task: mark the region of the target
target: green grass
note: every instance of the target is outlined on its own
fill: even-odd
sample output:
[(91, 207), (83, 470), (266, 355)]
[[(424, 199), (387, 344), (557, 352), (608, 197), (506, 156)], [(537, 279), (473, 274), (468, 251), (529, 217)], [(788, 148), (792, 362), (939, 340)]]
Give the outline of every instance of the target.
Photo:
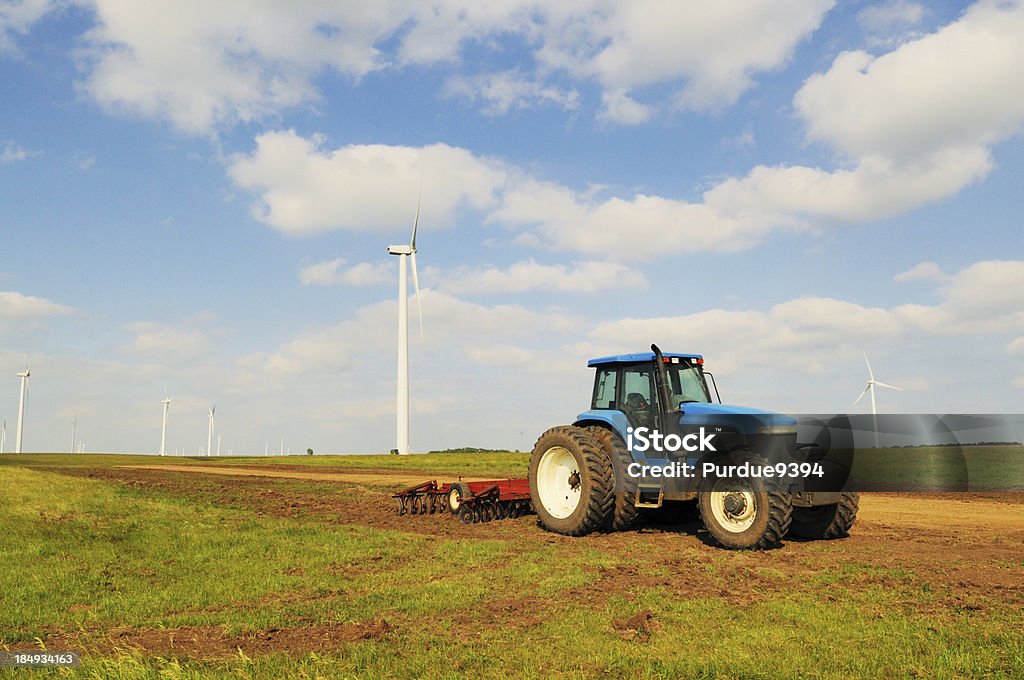
[[(626, 548), (638, 538), (622, 535), (614, 550), (595, 540), (551, 540), (539, 530), (446, 538), (330, 522), (315, 516), (276, 518), (203, 500), (203, 487), (188, 496), (21, 467), (41, 460), (27, 455), (0, 469), (0, 594), (0, 646), (29, 642), (57, 632), (80, 635), (86, 645), (83, 666), (61, 675), (98, 678), (303, 677), (681, 677), (764, 678), (791, 677), (1024, 677), (1024, 621), (1019, 608), (985, 600), (983, 609), (930, 613), (917, 607), (934, 599), (911, 566), (859, 563), (823, 549), (818, 554), (826, 565), (809, 574), (790, 572), (781, 551), (762, 554), (712, 552), (691, 537), (678, 536), (670, 557), (693, 571), (693, 582), (641, 577), (659, 574), (659, 557)], [(231, 634), (339, 623), (372, 623), (384, 618), (395, 630), (381, 640), (354, 640), (322, 655), (305, 651), (223, 659), (175, 659), (125, 648), (99, 653), (89, 650), (112, 630), (223, 625)], [(615, 623), (646, 609), (655, 615), (650, 631), (619, 630)], [(371, 466), (400, 468), (421, 459), (383, 456)], [(602, 576), (616, 587), (596, 592), (588, 588)], [(763, 588), (736, 587), (737, 580), (756, 577)], [(475, 458), (454, 456), (460, 470)], [(729, 597), (740, 590), (750, 597), (739, 602)], [(34, 677), (42, 672), (18, 671), (16, 677)]]

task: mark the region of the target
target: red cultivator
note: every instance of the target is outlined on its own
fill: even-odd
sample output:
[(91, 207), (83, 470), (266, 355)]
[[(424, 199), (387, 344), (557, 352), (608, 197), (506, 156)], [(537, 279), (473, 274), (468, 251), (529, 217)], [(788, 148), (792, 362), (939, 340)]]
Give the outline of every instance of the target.
[(461, 521), (466, 524), (518, 517), (532, 512), (528, 480), (524, 478), (477, 482), (453, 482), (439, 485), (436, 481), (429, 481), (397, 493), (391, 497), (398, 501), (397, 514), (432, 514), (447, 511), (458, 516)]

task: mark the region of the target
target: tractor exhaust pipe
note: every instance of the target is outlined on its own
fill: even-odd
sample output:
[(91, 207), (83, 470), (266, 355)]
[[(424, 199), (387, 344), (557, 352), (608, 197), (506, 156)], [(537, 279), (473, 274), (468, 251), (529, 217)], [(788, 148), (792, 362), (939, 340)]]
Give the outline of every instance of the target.
[(654, 354), (656, 369), (655, 373), (656, 385), (662, 413), (667, 413), (672, 410), (670, 396), (668, 381), (663, 354), (660, 349), (656, 344), (652, 344), (651, 349)]

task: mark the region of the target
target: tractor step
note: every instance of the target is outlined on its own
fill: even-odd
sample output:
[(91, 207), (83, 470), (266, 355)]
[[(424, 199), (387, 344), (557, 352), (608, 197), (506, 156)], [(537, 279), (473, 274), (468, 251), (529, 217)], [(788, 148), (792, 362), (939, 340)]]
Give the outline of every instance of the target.
[(664, 492), (663, 487), (651, 485), (641, 485), (637, 487), (635, 502), (635, 507), (640, 508), (660, 508), (664, 500)]

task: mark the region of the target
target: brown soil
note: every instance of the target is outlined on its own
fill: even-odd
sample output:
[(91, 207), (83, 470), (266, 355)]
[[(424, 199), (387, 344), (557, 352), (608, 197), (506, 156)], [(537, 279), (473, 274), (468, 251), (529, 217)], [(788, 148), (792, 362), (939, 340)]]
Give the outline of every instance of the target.
[[(342, 525), (360, 525), (460, 540), (502, 540), (527, 548), (545, 543), (568, 556), (582, 548), (616, 558), (618, 567), (592, 569), (584, 585), (569, 590), (554, 603), (533, 597), (497, 597), (459, 617), (450, 628), (452, 636), (470, 637), (487, 628), (527, 628), (539, 624), (555, 608), (576, 602), (598, 607), (614, 595), (632, 602), (651, 587), (682, 588), (688, 597), (720, 598), (739, 607), (778, 596), (780, 592), (830, 601), (875, 588), (907, 610), (940, 619), (995, 608), (1019, 613), (1024, 607), (1024, 584), (1019, 577), (1024, 564), (1024, 494), (1002, 498), (995, 495), (862, 493), (859, 517), (849, 538), (835, 541), (787, 541), (781, 549), (759, 552), (726, 552), (713, 545), (697, 519), (689, 519), (680, 524), (649, 524), (638, 531), (570, 538), (540, 530), (534, 516), (465, 526), (448, 514), (398, 517), (387, 489), (365, 487), (364, 475), (382, 483), (387, 474), (359, 472), (258, 475), (236, 469), (189, 466), (137, 466), (115, 468), (69, 468), (56, 471), (193, 498), (199, 501), (248, 510), (263, 515)], [(110, 645), (133, 646), (152, 653), (207, 657), (236, 654), (239, 647), (247, 655), (276, 651), (296, 652), (319, 651), (360, 639), (372, 639), (417, 623), (390, 616), (390, 622), (324, 625), (263, 631), (247, 636), (228, 636), (218, 629), (137, 630), (109, 631)], [(643, 611), (613, 624), (613, 633), (643, 642), (658, 625), (656, 615)], [(387, 480), (393, 491), (425, 480), (397, 474)], [(359, 568), (339, 565), (339, 574), (367, 573)], [(823, 584), (818, 578), (823, 573), (835, 574), (835, 584)]]

